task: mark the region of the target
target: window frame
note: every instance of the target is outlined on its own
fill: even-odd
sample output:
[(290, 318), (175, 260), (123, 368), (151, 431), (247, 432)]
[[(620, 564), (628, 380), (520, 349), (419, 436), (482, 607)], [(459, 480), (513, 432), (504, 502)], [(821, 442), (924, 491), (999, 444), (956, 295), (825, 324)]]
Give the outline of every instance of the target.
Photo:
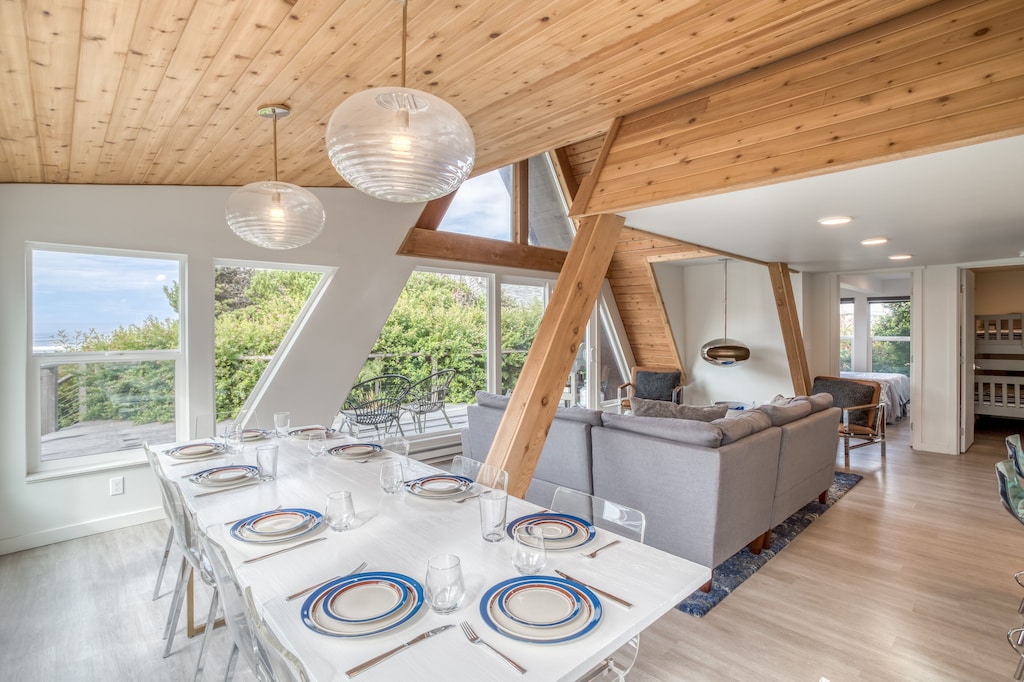
[[(109, 452), (84, 455), (48, 461), (42, 461), (41, 404), (42, 398), (39, 379), (44, 366), (79, 364), (116, 364), (128, 362), (174, 361), (174, 380), (175, 440), (183, 439), (183, 416), (187, 403), (187, 368), (185, 347), (187, 311), (187, 255), (149, 251), (39, 242), (25, 242), (27, 340), (26, 441), (26, 470), (29, 480), (56, 478), (83, 472), (124, 466), (146, 462), (142, 447)], [(34, 272), (32, 255), (38, 251), (172, 261), (178, 262), (178, 349), (88, 352), (36, 353), (33, 349), (33, 338), (35, 303), (33, 295)]]

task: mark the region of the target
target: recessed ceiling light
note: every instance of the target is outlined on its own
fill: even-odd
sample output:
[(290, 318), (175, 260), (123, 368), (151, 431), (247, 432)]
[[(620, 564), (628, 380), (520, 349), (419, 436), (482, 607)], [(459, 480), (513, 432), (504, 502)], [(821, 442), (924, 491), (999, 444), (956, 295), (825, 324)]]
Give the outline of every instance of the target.
[(883, 237), (878, 237), (874, 238), (869, 238), (861, 240), (860, 244), (865, 246), (876, 245), (884, 244), (888, 242), (888, 239)]
[(819, 218), (818, 223), (824, 226), (832, 226), (848, 224), (852, 221), (852, 217), (848, 216), (830, 216), (828, 217)]
[(912, 258), (912, 255), (906, 254), (896, 254), (888, 256), (890, 260), (907, 260)]

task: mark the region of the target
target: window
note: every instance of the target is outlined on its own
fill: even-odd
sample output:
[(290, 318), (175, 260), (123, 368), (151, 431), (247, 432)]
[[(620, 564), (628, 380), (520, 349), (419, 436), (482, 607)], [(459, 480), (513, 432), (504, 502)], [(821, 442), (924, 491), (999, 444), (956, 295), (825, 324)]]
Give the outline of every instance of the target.
[(471, 178), (460, 186), (440, 225), (439, 230), (505, 241), (511, 241), (512, 211), (511, 197), (512, 177), (512, 166), (507, 166), (482, 175)]
[(853, 363), (854, 319), (854, 309), (855, 307), (853, 299), (843, 298), (840, 302), (839, 315), (840, 313), (840, 346), (839, 351), (840, 371), (853, 371)]
[(175, 417), (179, 410), (179, 386), (182, 359), (179, 326), (181, 259), (145, 254), (52, 247), (31, 247), (30, 252), (31, 287), (30, 326), (32, 332), (31, 367), (38, 379), (35, 410), (38, 427), (38, 457), (33, 469), (50, 469), (88, 462), (104, 461), (116, 453), (138, 449), (144, 440), (167, 441), (176, 439)]
[(233, 420), (254, 391), (282, 342), (297, 320), (322, 278), (323, 272), (249, 266), (234, 264), (220, 264), (215, 267), (215, 319), (214, 328), (217, 423)]
[(512, 390), (517, 382), (540, 323), (548, 296), (547, 285), (512, 284), (502, 282), (501, 287), (501, 317), (500, 321), (501, 337), (500, 351), (501, 361), (501, 392)]
[(910, 330), (911, 326), (911, 304), (909, 298), (868, 298), (871, 323), (871, 372), (898, 373), (909, 376), (911, 344)]

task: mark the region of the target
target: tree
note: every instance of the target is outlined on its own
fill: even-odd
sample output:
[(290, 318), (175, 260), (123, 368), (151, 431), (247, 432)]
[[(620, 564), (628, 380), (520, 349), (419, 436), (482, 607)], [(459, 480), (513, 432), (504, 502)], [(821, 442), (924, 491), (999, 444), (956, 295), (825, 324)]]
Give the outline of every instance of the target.
[[(876, 372), (888, 372), (909, 375), (910, 351), (910, 340), (872, 340), (872, 370)], [(909, 337), (911, 328), (911, 301), (898, 301), (881, 304), (872, 304), (884, 306), (885, 313), (873, 319), (871, 333), (873, 337)]]

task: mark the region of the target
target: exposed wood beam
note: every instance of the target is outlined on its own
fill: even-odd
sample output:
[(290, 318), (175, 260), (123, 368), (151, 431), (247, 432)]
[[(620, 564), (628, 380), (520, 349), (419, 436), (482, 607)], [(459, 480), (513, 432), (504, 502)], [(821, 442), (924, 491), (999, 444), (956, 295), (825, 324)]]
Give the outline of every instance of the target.
[(515, 163), (513, 167), (513, 235), (512, 242), (526, 246), (529, 242), (529, 160), (523, 160)]
[(437, 230), (441, 223), (456, 195), (458, 190), (456, 190), (442, 197), (430, 201), (425, 205), (415, 225), (416, 228), (431, 230)]
[(587, 209), (610, 152), (618, 134), (623, 118), (621, 116), (615, 118), (610, 125), (600, 152), (591, 171), (583, 180), (573, 200), (569, 213), (572, 218), (588, 213)]
[(857, 167), (1024, 133), (1024, 5), (1015, 0), (942, 0), (926, 7), (625, 117), (614, 139), (605, 138), (602, 161), (586, 179), (594, 184), (592, 193), (581, 191), (573, 205), (572, 216), (616, 212)]
[(811, 389), (810, 376), (791, 279), (787, 265), (779, 262), (767, 263), (788, 361), (795, 395), (808, 395)]
[(566, 147), (558, 147), (553, 151), (554, 161), (554, 165), (558, 176), (561, 181), (563, 192), (566, 196), (568, 204), (572, 204), (579, 190), (579, 184), (573, 169), (569, 151)]
[(601, 289), (624, 219), (613, 215), (602, 215), (582, 222), (566, 257), (564, 265), (488, 454), (486, 463), (506, 470), (509, 475), (508, 492), (522, 498), (528, 489), (545, 440), (590, 316)]
[(412, 227), (396, 253), (401, 255), (484, 265), (506, 267), (557, 273), (561, 271), (568, 252), (548, 248), (517, 244), (492, 239), (422, 228)]

